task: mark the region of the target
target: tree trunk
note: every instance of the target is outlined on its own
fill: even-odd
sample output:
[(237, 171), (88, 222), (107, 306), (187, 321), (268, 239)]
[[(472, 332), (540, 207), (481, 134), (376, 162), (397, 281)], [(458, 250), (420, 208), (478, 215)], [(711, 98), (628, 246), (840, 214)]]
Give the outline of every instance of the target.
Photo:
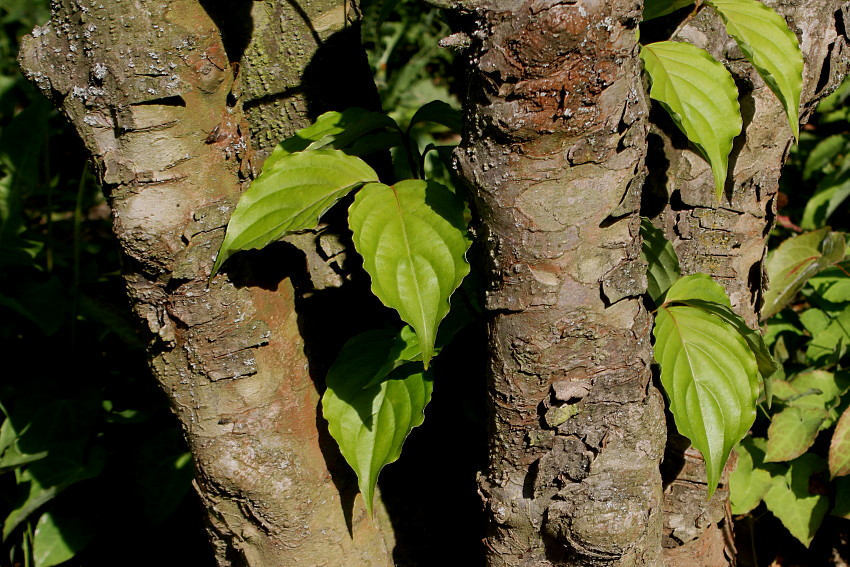
[[(647, 161), (650, 173), (643, 200), (643, 213), (654, 218), (675, 246), (684, 275), (700, 272), (709, 274), (726, 288), (734, 308), (752, 328), (757, 328), (762, 295), (765, 286), (764, 263), (768, 235), (773, 226), (781, 170), (794, 139), (781, 104), (729, 36), (717, 14), (706, 7), (679, 29), (676, 38), (702, 46), (732, 71), (739, 90), (745, 130), (733, 147), (725, 193), (718, 204), (714, 194), (714, 182), (708, 162), (695, 150), (661, 110), (653, 113)], [(664, 548), (666, 565), (726, 566), (733, 562), (732, 550), (722, 554), (722, 546), (729, 545), (728, 491), (724, 483), (710, 501), (706, 501), (704, 462), (696, 451), (687, 451), (688, 441), (675, 433), (670, 437), (665, 458)], [(801, 105), (802, 121), (806, 120), (820, 99), (837, 87), (850, 68), (846, 23), (850, 3), (837, 0), (779, 2), (764, 1), (784, 16), (799, 39), (805, 62)]]
[(489, 313), (491, 422), (489, 467), (479, 481), (489, 518), (488, 555), (490, 566), (609, 565), (659, 565), (661, 548), (661, 480), (659, 469), (665, 438), (663, 400), (650, 378), (650, 318), (639, 297), (645, 290), (645, 266), (640, 260), (638, 204), (647, 129), (647, 112), (635, 39), (642, 5), (629, 0), (563, 2), (527, 0), (506, 3), (470, 2), (463, 6), (474, 15), (466, 132), (456, 158), (475, 199), (479, 233), (490, 268), (486, 305)]
[[(315, 1), (303, 11), (297, 4), (268, 1), (219, 3), (189, 0), (96, 2), (87, 0), (54, 1), (51, 23), (34, 31), (21, 48), (21, 61), (26, 73), (72, 122), (91, 153), (113, 210), (115, 232), (125, 253), (124, 274), (135, 311), (150, 331), (150, 364), (182, 424), (197, 466), (196, 486), (206, 508), (211, 539), (219, 565), (336, 565), (391, 566), (385, 534), (369, 519), (344, 466), (328, 439), (318, 412), (319, 395), (305, 357), (291, 282), (264, 265), (281, 261), (271, 253), (206, 282), (233, 205), (261, 161), (252, 146), (266, 147), (304, 123), (323, 103), (300, 87), (304, 76), (321, 61), (331, 61), (334, 42), (358, 37), (345, 18), (350, 9), (335, 1)], [(347, 45), (344, 52), (356, 54), (358, 46)]]

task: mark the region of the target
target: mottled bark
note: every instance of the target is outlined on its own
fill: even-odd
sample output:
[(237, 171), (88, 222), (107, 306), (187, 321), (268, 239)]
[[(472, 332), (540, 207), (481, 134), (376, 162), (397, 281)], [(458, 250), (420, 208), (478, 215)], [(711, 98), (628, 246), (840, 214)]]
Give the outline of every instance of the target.
[(471, 18), (470, 81), (466, 111), (467, 127), (456, 159), (474, 197), (478, 235), (484, 245), (490, 272), (486, 303), (489, 316), (491, 421), (489, 466), (479, 483), (489, 517), (488, 556), (491, 566), (614, 565), (659, 565), (661, 545), (661, 480), (659, 470), (665, 439), (663, 399), (652, 383), (650, 369), (650, 317), (638, 296), (645, 290), (645, 265), (639, 260), (637, 201), (642, 178), (647, 119), (635, 39), (642, 6), (635, 0), (567, 1), (518, 0), (509, 2), (466, 2), (463, 7)]
[[(764, 264), (767, 238), (774, 222), (780, 172), (794, 139), (782, 106), (725, 30), (720, 18), (707, 6), (681, 27), (674, 39), (688, 41), (708, 50), (715, 58), (725, 63), (736, 78), (745, 130), (735, 141), (724, 195), (719, 203), (714, 196), (714, 182), (708, 163), (689, 143), (660, 109), (654, 109), (647, 160), (650, 174), (643, 196), (643, 209), (665, 232), (679, 255), (683, 274), (708, 273), (726, 288), (734, 308), (754, 329), (758, 324), (760, 304), (765, 286)], [(684, 452), (688, 442), (673, 434), (665, 459), (665, 557), (668, 565), (727, 565), (734, 562), (732, 548), (725, 555), (706, 543), (706, 539), (729, 547), (729, 538), (717, 538), (717, 532), (730, 533), (727, 510), (728, 490), (723, 485), (708, 503), (705, 498), (704, 463), (697, 453)], [(838, 0), (763, 1), (785, 17), (800, 42), (805, 60), (801, 109), (802, 121), (806, 120), (820, 100), (840, 83), (850, 67), (846, 23), (850, 14), (850, 3)]]
[[(328, 46), (332, 34), (348, 24), (339, 1), (314, 2), (306, 12), (292, 2), (232, 2), (226, 18), (212, 3), (192, 0), (126, 1), (65, 0), (54, 2), (52, 21), (24, 40), (20, 58), (26, 73), (72, 122), (91, 153), (113, 210), (115, 231), (125, 254), (125, 278), (135, 311), (150, 331), (150, 364), (180, 420), (197, 465), (196, 487), (207, 509), (210, 533), (219, 565), (337, 565), (390, 566), (386, 539), (339, 475), (333, 453), (328, 451), (318, 410), (319, 395), (309, 373), (294, 307), (293, 289), (288, 279), (252, 276), (249, 270), (265, 266), (246, 263), (214, 278), (207, 288), (207, 279), (230, 212), (258, 164), (243, 105), (244, 93), (251, 93), (253, 125), (259, 129), (278, 101), (288, 107), (275, 118), (274, 137), (307, 114), (309, 100), (302, 91), (281, 92), (281, 82), (262, 79), (274, 64), (295, 84), (313, 61), (312, 54)], [(270, 46), (278, 44), (272, 31), (253, 36), (254, 27), (287, 32), (287, 49), (298, 50), (298, 57), (269, 56)], [(241, 70), (236, 60), (247, 54)], [(264, 52), (267, 63), (256, 63)]]

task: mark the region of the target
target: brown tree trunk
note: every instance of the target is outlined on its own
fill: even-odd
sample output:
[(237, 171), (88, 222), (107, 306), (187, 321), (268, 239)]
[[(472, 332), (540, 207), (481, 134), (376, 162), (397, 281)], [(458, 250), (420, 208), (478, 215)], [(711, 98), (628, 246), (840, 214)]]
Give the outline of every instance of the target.
[(660, 565), (661, 544), (661, 480), (659, 470), (665, 439), (663, 402), (650, 374), (650, 317), (638, 296), (645, 291), (645, 265), (640, 261), (638, 198), (643, 169), (647, 116), (635, 39), (641, 4), (628, 0), (468, 2), (463, 5), (475, 16), (464, 143), (457, 153), (460, 169), (474, 195), (480, 241), (484, 243), (490, 272), (486, 304), (490, 317), (490, 387), (491, 407), (489, 467), (479, 481), (489, 518), (488, 557), (491, 566), (610, 565)]
[(265, 1), (221, 3), (191, 0), (91, 2), (87, 0), (54, 1), (52, 20), (25, 40), (20, 57), (26, 73), (72, 122), (91, 153), (113, 210), (115, 230), (125, 254), (125, 278), (135, 311), (150, 331), (150, 364), (182, 424), (197, 466), (196, 486), (206, 508), (210, 533), (219, 565), (316, 565), (391, 566), (385, 533), (366, 514), (326, 437), (318, 411), (319, 395), (308, 370), (290, 281), (269, 273), (260, 262), (246, 263), (206, 282), (233, 205), (261, 161), (252, 150), (256, 140), (262, 149), (305, 122), (323, 101), (310, 97), (300, 85), (312, 65), (333, 60), (330, 50), (351, 11), (336, 0), (316, 2), (302, 10), (296, 3)]
[[(683, 275), (700, 272), (709, 274), (726, 288), (735, 309), (752, 328), (757, 328), (762, 294), (765, 287), (764, 264), (767, 240), (775, 219), (780, 172), (794, 139), (782, 106), (734, 42), (728, 35), (719, 17), (707, 6), (678, 29), (677, 38), (704, 48), (733, 72), (739, 91), (745, 130), (733, 146), (725, 194), (718, 203), (714, 195), (714, 182), (709, 166), (660, 109), (654, 109), (647, 161), (650, 173), (643, 200), (643, 213), (652, 216), (673, 243), (681, 262)], [(696, 451), (687, 451), (688, 441), (674, 433), (668, 444), (665, 460), (664, 544), (666, 565), (687, 565), (724, 566), (734, 563), (733, 548), (723, 554), (722, 547), (731, 544), (727, 509), (728, 491), (724, 485), (706, 502), (704, 462)], [(805, 60), (801, 110), (803, 122), (821, 99), (836, 87), (848, 72), (848, 39), (845, 23), (850, 15), (850, 3), (836, 0), (779, 2), (764, 0), (785, 18), (799, 39)]]

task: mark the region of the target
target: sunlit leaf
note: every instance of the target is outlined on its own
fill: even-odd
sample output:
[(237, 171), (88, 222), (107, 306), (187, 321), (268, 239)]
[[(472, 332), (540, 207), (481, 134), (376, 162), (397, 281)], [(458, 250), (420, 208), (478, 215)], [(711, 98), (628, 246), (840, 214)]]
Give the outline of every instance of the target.
[(843, 263), (834, 267), (826, 269), (809, 279), (808, 283), (818, 297), (828, 302), (837, 304), (846, 303), (850, 303), (850, 273), (847, 272), (850, 265)]
[(722, 194), (727, 175), (728, 159), (734, 138), (741, 132), (742, 126), (740, 107), (737, 101), (738, 92), (729, 71), (704, 50), (687, 43), (664, 41), (642, 46), (640, 54), (651, 80), (650, 97), (662, 104), (677, 125), (710, 163), (715, 181), (715, 190), (718, 200)]
[(833, 478), (850, 474), (850, 408), (846, 408), (836, 426), (831, 439), (828, 456), (828, 460), (830, 473)]
[(642, 217), (640, 232), (642, 240), (642, 247), (641, 258), (647, 262), (647, 292), (658, 306), (663, 295), (681, 275), (678, 258), (672, 245), (665, 237), (663, 231), (654, 227), (648, 219)]
[(469, 245), (463, 213), (464, 203), (453, 193), (439, 184), (418, 180), (407, 180), (391, 186), (372, 182), (359, 191), (350, 209), (349, 221), (355, 247), (364, 259), (364, 267), (371, 277), (373, 293), (387, 306), (397, 310), (402, 320), (412, 326), (418, 335), (425, 368), (433, 355), (438, 325), (449, 311), (449, 299), (470, 270), (465, 255)]
[(766, 267), (770, 284), (764, 296), (764, 303), (761, 314), (763, 320), (775, 314), (793, 299), (808, 279), (822, 270), (842, 260), (845, 254), (845, 239), (840, 233), (831, 233), (827, 227), (820, 230), (800, 235), (786, 240), (768, 256)]
[(819, 409), (792, 407), (788, 407), (772, 416), (768, 433), (768, 440), (765, 461), (770, 462), (790, 461), (805, 453), (813, 444), (824, 422), (828, 416), (828, 412), (824, 409)]
[(813, 454), (805, 454), (790, 463), (788, 472), (783, 476), (773, 476), (771, 487), (764, 496), (764, 501), (768, 509), (779, 519), (792, 535), (808, 548), (829, 507), (829, 497), (823, 494), (812, 494), (809, 490), (811, 477), (825, 470), (826, 465), (821, 458)]
[(725, 23), (727, 32), (735, 39), (742, 51), (783, 105), (794, 137), (799, 139), (799, 109), (802, 84), (803, 57), (796, 37), (782, 17), (773, 10), (757, 0), (705, 0), (706, 3), (716, 9)]
[(371, 515), (374, 491), (380, 471), (386, 465), (398, 459), (404, 441), (412, 429), (423, 422), (425, 407), (430, 400), (433, 384), (429, 373), (423, 371), (421, 363), (404, 364), (389, 372), (380, 383), (370, 386), (376, 376), (401, 359), (399, 355), (404, 351), (404, 341), (399, 341), (398, 335), (389, 331), (369, 331), (352, 338), (345, 346), (327, 374), (327, 389), (322, 400), (323, 414), (328, 423), (329, 431), (338, 444), (345, 459), (357, 474), (359, 487), (367, 509)]
[(771, 475), (780, 474), (781, 468), (776, 465), (764, 462), (766, 443), (765, 439), (747, 437), (735, 447), (738, 458), (736, 467), (729, 477), (730, 499), (732, 513), (737, 515), (749, 513), (761, 502), (764, 495), (772, 485)]
[(713, 493), (732, 447), (744, 437), (755, 419), (755, 406), (759, 391), (759, 373), (756, 358), (744, 339), (731, 324), (710, 312), (693, 306), (676, 304), (676, 300), (688, 298), (677, 289), (699, 288), (693, 277), (689, 276), (674, 284), (668, 292), (665, 304), (659, 308), (653, 333), (655, 337), (655, 357), (661, 368), (661, 382), (668, 397), (677, 428), (704, 456), (708, 478), (709, 493)]
[(281, 157), (272, 169), (267, 169), (254, 181), (240, 199), (228, 225), (226, 234), (213, 269), (213, 275), (229, 256), (240, 250), (258, 249), (278, 240), (289, 232), (316, 228), (321, 216), (341, 198), (360, 185), (378, 179), (377, 174), (362, 160), (337, 150), (317, 150), (292, 154)]

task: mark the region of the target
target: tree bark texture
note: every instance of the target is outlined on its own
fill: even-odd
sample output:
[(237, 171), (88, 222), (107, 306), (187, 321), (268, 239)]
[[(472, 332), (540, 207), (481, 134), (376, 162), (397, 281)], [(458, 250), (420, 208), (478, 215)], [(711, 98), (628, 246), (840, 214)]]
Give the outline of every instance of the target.
[(662, 397), (652, 383), (650, 368), (650, 317), (639, 297), (645, 291), (645, 267), (640, 256), (638, 205), (647, 134), (647, 111), (635, 38), (643, 5), (635, 0), (465, 2), (473, 43), (464, 140), (456, 155), (461, 172), (471, 189), (490, 274), (486, 300), (489, 316), (491, 413), (488, 468), (479, 481), (489, 519), (488, 558), (490, 566), (661, 565), (661, 479), (659, 471), (666, 433)]
[[(767, 284), (764, 269), (767, 239), (774, 222), (781, 169), (794, 139), (782, 106), (740, 50), (735, 41), (727, 35), (718, 15), (706, 7), (680, 27), (675, 38), (704, 48), (731, 70), (739, 90), (745, 131), (736, 139), (730, 158), (729, 177), (720, 203), (714, 197), (714, 182), (708, 163), (659, 108), (653, 109), (647, 160), (650, 173), (644, 192), (642, 210), (662, 227), (678, 253), (683, 274), (707, 273), (726, 288), (735, 310), (755, 329), (758, 324), (762, 294)], [(665, 458), (664, 548), (667, 565), (725, 566), (734, 562), (731, 549), (725, 554), (705, 542), (709, 540), (725, 545), (718, 532), (731, 533), (728, 519), (728, 490), (724, 483), (709, 502), (705, 498), (704, 462), (698, 452), (687, 449), (688, 441), (674, 433), (670, 437)], [(801, 117), (804, 122), (822, 98), (837, 87), (850, 68), (846, 23), (850, 14), (850, 3), (837, 0), (800, 1), (764, 1), (783, 16), (798, 38), (804, 57)], [(735, 464), (731, 459), (726, 470)]]
[(347, 26), (345, 5), (335, 1), (314, 1), (303, 9), (296, 3), (265, 1), (221, 3), (186, 0), (64, 0), (54, 2), (52, 20), (25, 39), (20, 56), (25, 72), (70, 120), (90, 151), (113, 210), (115, 231), (125, 254), (125, 280), (135, 311), (150, 332), (150, 364), (184, 428), (197, 468), (196, 487), (206, 507), (210, 535), (219, 565), (325, 565), (386, 566), (392, 564), (382, 530), (367, 515), (354, 487), (340, 474), (338, 454), (319, 433), (325, 427), (318, 413), (319, 396), (305, 358), (291, 283), (254, 262), (206, 282), (233, 205), (259, 165), (249, 125), (256, 130), (261, 149), (305, 122), (317, 103), (299, 86), (318, 52), (329, 48)]

